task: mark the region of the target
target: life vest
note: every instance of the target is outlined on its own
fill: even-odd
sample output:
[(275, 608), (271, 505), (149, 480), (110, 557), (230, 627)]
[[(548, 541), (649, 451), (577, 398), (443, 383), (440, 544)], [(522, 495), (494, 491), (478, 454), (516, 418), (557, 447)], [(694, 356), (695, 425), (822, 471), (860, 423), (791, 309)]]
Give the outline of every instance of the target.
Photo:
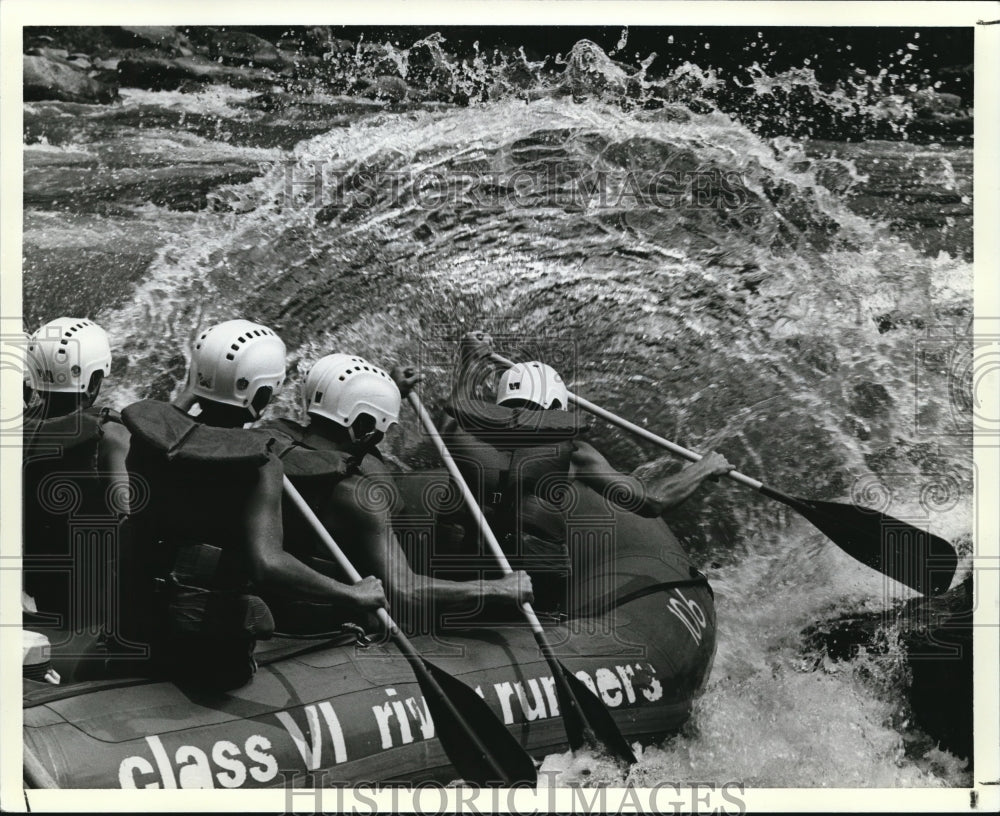
[[(362, 472), (369, 457), (382, 460), (381, 454), (374, 447), (361, 456), (354, 453), (328, 449), (314, 431), (289, 419), (275, 419), (260, 424), (258, 428), (274, 435), (273, 453), (281, 460), (285, 474), (315, 513), (322, 517), (325, 503), (336, 485), (345, 479)], [(285, 550), (315, 570), (335, 580), (351, 583), (297, 506), (285, 495), (282, 508), (283, 542)], [(331, 605), (271, 593), (265, 596), (273, 611), (278, 629), (298, 635), (329, 629), (332, 621), (357, 614), (354, 610), (335, 608)]]
[[(562, 607), (571, 564), (566, 538), (566, 501), (569, 497), (569, 470), (575, 442), (581, 431), (581, 419), (577, 411), (547, 411), (506, 408), (481, 401), (450, 402), (445, 409), (454, 420), (443, 432), (444, 440), (513, 568), (526, 570), (532, 576), (537, 606), (543, 610)], [(466, 528), (465, 548), (478, 539), (475, 525), (465, 512), (443, 522), (456, 521)]]
[(568, 483), (570, 462), (579, 430), (577, 412), (513, 410), (483, 402), (468, 403), (462, 406), (452, 402), (445, 408), (456, 421), (444, 433), (445, 442), (499, 539), (527, 534), (552, 542), (562, 542), (565, 537), (565, 513), (558, 507)]
[(243, 525), (240, 516), (262, 468), (271, 460), (272, 437), (264, 431), (205, 427), (171, 404), (146, 399), (124, 408), (121, 419), (133, 435), (127, 462), (134, 495), (144, 497), (132, 509), (133, 552), (129, 563), (138, 593), (145, 593), (136, 610), (148, 639), (157, 645), (154, 656), (171, 676), (223, 691), (247, 683), (257, 668), (252, 656), (256, 640), (270, 638), (275, 626), (268, 606), (252, 591)]
[[(120, 422), (119, 414), (106, 408), (89, 407), (61, 416), (44, 418), (30, 412), (24, 417), (22, 471), (24, 580), (25, 590), (33, 597), (40, 613), (60, 614), (65, 624), (71, 607), (81, 613), (92, 606), (87, 598), (71, 599), (78, 585), (74, 579), (75, 571), (97, 569), (105, 575), (107, 568), (90, 563), (91, 553), (76, 552), (76, 539), (85, 540), (93, 530), (117, 529), (122, 518), (106, 488), (107, 483), (98, 469), (98, 456), (106, 422)], [(89, 625), (95, 621), (75, 618), (71, 625)], [(95, 591), (110, 592), (110, 587), (91, 587)]]
[[(364, 472), (369, 457), (382, 462), (382, 455), (373, 447), (360, 456), (355, 453), (329, 449), (311, 429), (288, 419), (276, 419), (261, 424), (260, 429), (275, 433), (273, 451), (283, 464), (284, 472), (312, 509), (322, 516), (324, 505), (334, 487), (346, 478)], [(287, 500), (283, 510), (286, 550), (310, 565), (317, 558), (330, 564), (331, 557), (299, 510)]]

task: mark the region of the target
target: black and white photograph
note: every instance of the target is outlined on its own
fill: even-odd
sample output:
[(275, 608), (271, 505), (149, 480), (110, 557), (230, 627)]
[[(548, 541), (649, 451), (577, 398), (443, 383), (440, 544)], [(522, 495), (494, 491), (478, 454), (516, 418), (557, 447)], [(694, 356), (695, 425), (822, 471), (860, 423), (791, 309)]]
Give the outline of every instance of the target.
[(500, 3), (76, 4), (11, 0), (3, 13), (2, 357), (3, 809), (179, 807), (297, 812), (745, 812), (763, 809), (990, 810), (998, 806), (998, 474), (1000, 314), (995, 278), (1000, 7), (989, 3)]

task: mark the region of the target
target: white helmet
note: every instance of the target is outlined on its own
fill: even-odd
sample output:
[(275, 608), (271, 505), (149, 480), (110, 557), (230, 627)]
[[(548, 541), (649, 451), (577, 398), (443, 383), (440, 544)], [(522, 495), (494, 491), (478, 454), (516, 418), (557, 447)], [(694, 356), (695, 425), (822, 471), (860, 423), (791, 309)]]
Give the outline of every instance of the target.
[(532, 402), (547, 410), (555, 404), (562, 410), (568, 410), (568, 391), (561, 377), (552, 367), (537, 361), (519, 363), (506, 370), (500, 379), (496, 401), (499, 406), (515, 400), (524, 400)]
[(60, 393), (83, 393), (87, 391), (93, 374), (99, 370), (105, 375), (110, 374), (111, 360), (111, 350), (106, 332), (90, 320), (82, 318), (61, 317), (44, 324), (29, 339), (27, 350), (27, 374), (30, 386), (39, 392)]
[(286, 349), (284, 343), (271, 329), (247, 320), (238, 319), (224, 322), (206, 329), (195, 341), (189, 372), (188, 385), (194, 395), (220, 403), (245, 408), (256, 418), (263, 406), (253, 404), (259, 388), (270, 387), (272, 394), (279, 392), (284, 380)]
[(308, 372), (303, 389), (303, 402), (305, 411), (328, 419), (348, 429), (361, 414), (368, 414), (375, 419), (375, 429), (384, 433), (398, 422), (401, 400), (399, 389), (387, 372), (359, 357), (346, 354), (332, 354), (319, 359)]

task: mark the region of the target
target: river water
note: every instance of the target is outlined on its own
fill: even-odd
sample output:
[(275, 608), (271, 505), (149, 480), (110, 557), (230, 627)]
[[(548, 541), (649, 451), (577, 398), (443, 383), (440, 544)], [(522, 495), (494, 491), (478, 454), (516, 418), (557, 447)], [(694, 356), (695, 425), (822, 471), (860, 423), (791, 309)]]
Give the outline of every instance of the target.
[[(465, 107), (428, 103), (398, 107), (356, 99), (310, 95), (283, 105), (260, 105), (247, 90), (216, 87), (196, 94), (123, 90), (121, 104), (110, 107), (38, 102), (25, 105), (24, 291), (27, 328), (62, 313), (87, 313), (110, 332), (116, 359), (103, 396), (118, 408), (141, 396), (167, 397), (179, 382), (191, 336), (205, 324), (240, 315), (275, 327), (289, 346), (291, 380), (273, 412), (296, 412), (296, 383), (312, 359), (334, 350), (354, 352), (386, 366), (403, 361), (422, 366), (424, 401), (438, 408), (448, 387), (455, 336), (473, 328), (487, 328), (510, 355), (546, 355), (580, 394), (695, 450), (719, 449), (741, 470), (789, 493), (877, 506), (970, 549), (972, 476), (967, 364), (972, 307), (970, 143), (834, 142), (762, 138), (740, 121), (707, 106), (629, 106), (607, 95), (501, 94)], [(740, 781), (753, 786), (953, 786), (971, 781), (964, 761), (941, 749), (911, 721), (903, 662), (894, 652), (838, 663), (804, 650), (802, 629), (846, 613), (877, 611), (910, 593), (853, 561), (802, 520), (733, 483), (702, 490), (668, 519), (716, 589), (720, 638), (712, 679), (685, 731), (644, 752), (631, 777), (636, 782)], [(655, 479), (678, 464), (647, 445), (596, 423), (590, 435), (617, 468)], [(613, 769), (589, 755), (548, 757), (559, 781), (622, 782)], [(436, 464), (410, 415), (388, 446), (403, 468)]]

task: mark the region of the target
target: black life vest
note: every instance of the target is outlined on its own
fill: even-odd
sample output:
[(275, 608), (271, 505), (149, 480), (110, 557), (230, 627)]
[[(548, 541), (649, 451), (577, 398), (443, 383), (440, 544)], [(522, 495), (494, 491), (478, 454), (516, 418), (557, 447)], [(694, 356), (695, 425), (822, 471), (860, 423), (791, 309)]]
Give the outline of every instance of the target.
[(220, 551), (210, 569), (207, 558), (195, 559), (200, 567), (197, 573), (186, 577), (206, 587), (216, 582), (229, 588), (245, 587), (249, 582), (244, 550), (245, 540), (242, 517), (247, 497), (259, 477), (259, 469), (271, 459), (272, 436), (262, 431), (211, 427), (199, 423), (175, 406), (155, 400), (142, 400), (123, 409), (122, 420), (133, 436), (127, 461), (133, 494), (146, 498), (131, 510), (137, 546), (149, 549), (145, 555), (156, 577), (163, 577), (172, 570), (184, 546), (207, 545)]
[[(322, 440), (307, 426), (303, 426), (289, 419), (278, 419), (265, 422), (258, 427), (274, 434), (275, 440), (273, 452), (281, 460), (284, 472), (315, 513), (322, 516), (325, 503), (334, 487), (348, 477), (361, 473), (369, 456), (382, 461), (381, 454), (373, 447), (360, 457), (355, 453), (328, 449)], [(331, 557), (299, 510), (286, 498), (282, 508), (285, 547), (287, 551), (326, 574), (330, 574)]]
[[(24, 582), (26, 591), (34, 598), (39, 612), (66, 615), (74, 604), (79, 611), (92, 605), (82, 596), (75, 603), (70, 596), (80, 587), (73, 579), (78, 570), (98, 569), (104, 576), (106, 568), (91, 563), (90, 554), (74, 552), (74, 540), (93, 536), (102, 541), (107, 535), (115, 536), (122, 517), (98, 467), (98, 455), (105, 422), (120, 422), (119, 414), (106, 408), (91, 407), (48, 419), (28, 411), (24, 419), (22, 469)], [(110, 587), (90, 587), (95, 592), (109, 592)], [(75, 624), (88, 624), (93, 621), (75, 620)], [(78, 563), (82, 557), (87, 563)]]
[[(109, 421), (121, 421), (118, 414), (106, 408), (90, 407), (61, 416), (49, 418), (27, 415), (24, 420), (23, 435), (23, 490), (25, 502), (25, 528), (30, 535), (37, 533), (49, 519), (69, 514), (88, 515), (114, 514), (104, 501), (104, 489), (98, 481), (98, 455), (100, 440), (104, 437), (103, 425)], [(52, 493), (59, 492), (59, 484), (53, 480), (56, 475), (76, 481), (78, 490), (62, 499)]]
[[(303, 426), (287, 418), (265, 421), (258, 428), (274, 434), (273, 452), (281, 461), (285, 474), (315, 513), (322, 517), (332, 491), (343, 480), (363, 472), (370, 456), (382, 461), (381, 454), (374, 448), (360, 456), (354, 453), (328, 449), (326, 442), (307, 426)], [(333, 604), (315, 602), (274, 593), (264, 595), (273, 612), (278, 629), (283, 632), (305, 635), (330, 629), (338, 620), (346, 622), (357, 617), (356, 610)], [(351, 583), (297, 506), (285, 495), (282, 508), (283, 543), (285, 550), (318, 572), (341, 582)], [(350, 526), (345, 519), (337, 532), (338, 544), (349, 548)]]
[(245, 685), (257, 670), (253, 656), (256, 640), (270, 638), (275, 624), (266, 603), (252, 592), (243, 520), (261, 468), (271, 460), (271, 435), (254, 430), (215, 428), (198, 423), (180, 409), (161, 401), (143, 400), (127, 407), (121, 415), (133, 437), (127, 461), (133, 495), (144, 497), (132, 506), (132, 552), (127, 563), (138, 597), (134, 610), (138, 634), (154, 644), (153, 662), (172, 677), (221, 691)]
[(507, 408), (480, 401), (460, 403), (452, 401), (445, 408), (455, 421), (444, 431), (444, 440), (498, 538), (505, 547), (517, 548), (517, 542), (527, 535), (561, 545), (565, 539), (565, 511), (560, 505), (565, 499), (575, 438), (580, 434), (580, 417), (576, 411), (548, 411)]

